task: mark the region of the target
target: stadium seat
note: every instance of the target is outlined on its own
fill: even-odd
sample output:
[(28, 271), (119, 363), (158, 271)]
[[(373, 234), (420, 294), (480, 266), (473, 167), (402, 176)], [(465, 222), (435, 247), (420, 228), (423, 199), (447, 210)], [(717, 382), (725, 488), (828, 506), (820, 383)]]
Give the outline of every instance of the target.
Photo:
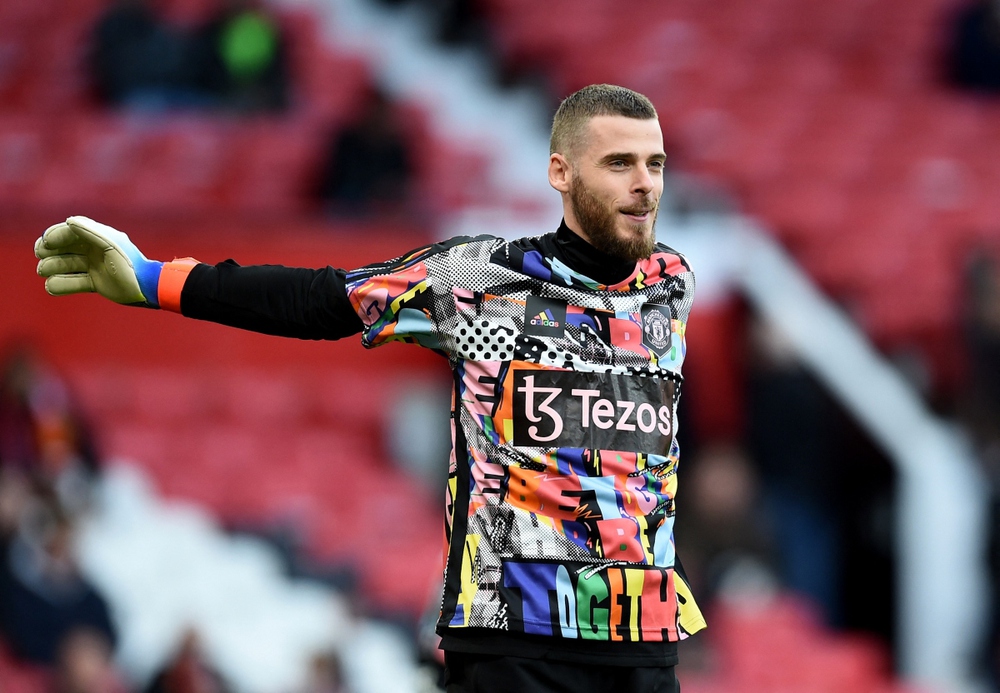
[(47, 159), (53, 155), (50, 149), (52, 145), (51, 138), (46, 135), (54, 125), (54, 121), (49, 121), (42, 128), (38, 128), (38, 120), (25, 115), (3, 115), (0, 119), (0, 204), (13, 205), (30, 193), (43, 175)]
[(137, 405), (133, 383), (135, 372), (130, 368), (107, 363), (77, 364), (67, 375), (71, 388), (77, 395), (84, 410), (100, 420), (131, 420)]
[(308, 403), (303, 401), (303, 394), (300, 384), (292, 374), (252, 370), (232, 369), (223, 378), (218, 378), (216, 384), (223, 393), (223, 413), (233, 424), (251, 427), (276, 424), (289, 425), (301, 419), (308, 412)]
[(849, 198), (845, 187), (830, 180), (795, 173), (792, 168), (786, 176), (773, 179), (773, 185), (760, 187), (747, 201), (750, 212), (768, 219), (774, 232), (793, 248), (798, 248), (801, 241), (826, 239), (840, 228), (848, 212)]
[(126, 201), (128, 205), (153, 213), (167, 213), (181, 206), (195, 212), (216, 209), (222, 192), (222, 184), (233, 164), (235, 144), (229, 131), (233, 124), (219, 123), (201, 118), (175, 118), (151, 130), (142, 166), (135, 173)]
[(310, 177), (318, 165), (323, 147), (323, 132), (307, 122), (265, 120), (244, 128), (233, 138), (234, 156), (224, 177), (221, 195), (227, 208), (247, 214), (286, 214), (302, 210), (307, 196)]
[(374, 421), (383, 421), (384, 409), (389, 401), (388, 393), (392, 385), (393, 374), (391, 372), (381, 373), (377, 371), (365, 369), (360, 371), (346, 370), (320, 375), (316, 380), (317, 406), (322, 416), (336, 426), (344, 429), (370, 427)]
[(57, 134), (58, 146), (50, 149), (52, 156), (47, 162), (45, 173), (31, 197), (38, 205), (93, 205), (96, 199), (105, 204), (128, 199), (155, 132), (145, 121), (130, 121), (124, 118), (111, 116), (88, 117), (78, 116), (65, 121)]
[(167, 425), (177, 423), (182, 425), (193, 420), (203, 420), (209, 413), (211, 406), (207, 385), (188, 369), (174, 368), (154, 368), (131, 371), (129, 385), (132, 389), (132, 393), (130, 410), (133, 416), (140, 421), (155, 424)]
[(130, 422), (117, 422), (106, 420), (102, 424), (99, 440), (100, 448), (105, 459), (114, 462), (122, 462), (136, 465), (146, 470), (157, 483), (163, 483), (177, 474), (184, 461), (183, 433), (177, 434), (168, 426)]

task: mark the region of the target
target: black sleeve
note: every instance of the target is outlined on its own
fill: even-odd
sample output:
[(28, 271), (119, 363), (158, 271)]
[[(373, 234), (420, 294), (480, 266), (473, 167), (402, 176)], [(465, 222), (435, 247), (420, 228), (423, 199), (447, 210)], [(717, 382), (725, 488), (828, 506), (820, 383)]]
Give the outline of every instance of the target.
[(337, 339), (360, 333), (363, 326), (348, 298), (345, 283), (345, 271), (331, 267), (320, 269), (292, 268), (274, 265), (240, 267), (233, 259), (214, 265), (200, 264), (194, 267), (185, 281), (181, 296), (181, 313), (186, 316), (267, 334), (305, 339)]

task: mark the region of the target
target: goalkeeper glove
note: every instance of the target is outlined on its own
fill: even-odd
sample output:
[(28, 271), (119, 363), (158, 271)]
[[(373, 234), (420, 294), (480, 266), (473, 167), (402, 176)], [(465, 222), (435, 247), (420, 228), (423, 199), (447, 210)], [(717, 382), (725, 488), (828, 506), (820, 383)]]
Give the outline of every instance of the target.
[[(35, 244), (35, 255), (40, 259), (37, 270), (39, 275), (46, 277), (45, 287), (49, 294), (58, 296), (84, 292), (96, 292), (107, 298), (120, 304), (159, 308), (165, 297), (167, 305), (161, 307), (179, 310), (180, 289), (187, 274), (196, 262), (189, 259), (165, 263), (147, 259), (123, 232), (83, 216), (72, 216), (67, 221), (48, 228)], [(170, 289), (164, 297), (161, 284), (165, 266), (172, 270), (180, 270), (180, 281), (169, 281)]]

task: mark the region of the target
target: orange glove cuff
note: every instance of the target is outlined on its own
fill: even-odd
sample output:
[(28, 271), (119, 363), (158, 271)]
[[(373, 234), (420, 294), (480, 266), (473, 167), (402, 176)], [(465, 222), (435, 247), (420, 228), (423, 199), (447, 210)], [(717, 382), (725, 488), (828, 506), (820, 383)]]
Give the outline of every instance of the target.
[(174, 260), (163, 264), (157, 288), (157, 299), (161, 309), (181, 313), (181, 295), (183, 287), (191, 270), (199, 263), (194, 259), (189, 257)]

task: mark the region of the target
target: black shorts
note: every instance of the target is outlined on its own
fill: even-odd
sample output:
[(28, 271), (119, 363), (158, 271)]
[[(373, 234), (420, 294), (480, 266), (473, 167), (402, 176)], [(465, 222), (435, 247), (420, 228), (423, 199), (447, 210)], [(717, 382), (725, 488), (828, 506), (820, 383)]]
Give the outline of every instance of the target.
[(445, 652), (445, 693), (618, 693), (625, 691), (632, 693), (680, 693), (673, 666), (645, 667), (632, 667), (586, 664), (530, 658)]

